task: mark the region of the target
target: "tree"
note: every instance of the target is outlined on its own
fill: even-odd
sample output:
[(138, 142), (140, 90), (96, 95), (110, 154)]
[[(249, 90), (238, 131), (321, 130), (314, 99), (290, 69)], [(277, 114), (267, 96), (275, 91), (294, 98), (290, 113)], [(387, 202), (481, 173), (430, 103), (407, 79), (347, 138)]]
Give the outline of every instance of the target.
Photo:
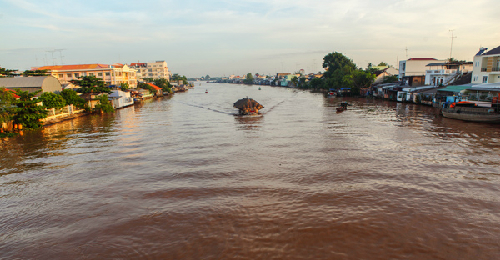
[(25, 128), (30, 129), (34, 129), (42, 127), (43, 123), (42, 123), (41, 119), (46, 118), (48, 111), (42, 106), (38, 104), (40, 102), (35, 96), (42, 91), (41, 90), (31, 93), (26, 91), (16, 90), (17, 95), (21, 97), (16, 102), (17, 108), (18, 106), (17, 112), (14, 116), (14, 122), (22, 124)]
[(299, 77), (295, 76), (293, 77), (292, 77), (291, 81), (293, 85), (298, 87), (298, 78)]
[(163, 92), (166, 93), (172, 93), (172, 87), (170, 83), (164, 78), (158, 78), (153, 81), (154, 85), (158, 86), (158, 87), (162, 88)]
[(66, 107), (66, 102), (62, 96), (51, 92), (46, 92), (42, 94), (39, 99), (43, 102), (43, 105), (47, 108), (57, 108), (59, 109), (64, 107), (65, 105)]
[(356, 95), (360, 93), (360, 89), (363, 88), (370, 88), (375, 78), (375, 75), (365, 71), (358, 69), (359, 70), (355, 70), (350, 74), (345, 76), (345, 83), (352, 88), (350, 92)]
[(150, 90), (148, 91), (152, 94), (153, 94), (157, 91), (150, 85), (146, 83), (139, 83), (138, 86), (138, 88)]
[(332, 88), (339, 88), (343, 86), (345, 82), (345, 75), (351, 75), (352, 71), (356, 70), (356, 65), (348, 58), (342, 54), (337, 52), (333, 53), (330, 53), (324, 57), (323, 68), (326, 70), (323, 75), (324, 75), (327, 84), (323, 87)]
[(129, 89), (129, 84), (127, 83), (121, 83), (120, 86), (121, 84), (120, 89), (122, 91), (124, 91)]
[(254, 80), (252, 73), (247, 73), (246, 79), (243, 80), (243, 83), (248, 84), (252, 84), (253, 82), (253, 78)]
[(14, 70), (3, 68), (0, 67), (0, 78), (7, 77), (12, 77), (20, 75), (16, 73), (15, 74), (16, 70)]
[(16, 112), (17, 108), (15, 105), (15, 99), (13, 93), (5, 88), (0, 88), (0, 123), (4, 123), (8, 122), (12, 120), (13, 116)]
[(384, 62), (381, 62), (377, 65), (380, 66), (388, 66), (388, 64)]
[(173, 73), (172, 79), (173, 81), (177, 81), (182, 80), (184, 85), (187, 85), (188, 83), (187, 78), (184, 76), (180, 76), (179, 74), (175, 73), (174, 75)]
[(94, 76), (82, 76), (84, 77), (79, 77), (80, 80), (71, 80), (70, 82), (81, 87), (80, 91), (83, 93), (111, 93), (111, 90), (105, 86), (106, 83), (101, 79)]
[(79, 108), (85, 108), (87, 102), (77, 94), (74, 90), (70, 89), (63, 89), (60, 94), (63, 98), (65, 100), (66, 104), (71, 105), (71, 104)]
[(114, 109), (111, 103), (110, 101), (109, 103), (108, 95), (106, 94), (102, 94), (98, 99), (99, 103), (95, 105), (95, 109), (98, 110), (99, 110), (104, 113), (109, 113), (114, 112)]
[(323, 83), (323, 80), (319, 78), (313, 78), (310, 82), (310, 86), (314, 89), (322, 88), (321, 87)]
[(49, 70), (26, 70), (22, 73), (23, 77), (36, 76), (47, 76), (51, 74), (47, 71)]

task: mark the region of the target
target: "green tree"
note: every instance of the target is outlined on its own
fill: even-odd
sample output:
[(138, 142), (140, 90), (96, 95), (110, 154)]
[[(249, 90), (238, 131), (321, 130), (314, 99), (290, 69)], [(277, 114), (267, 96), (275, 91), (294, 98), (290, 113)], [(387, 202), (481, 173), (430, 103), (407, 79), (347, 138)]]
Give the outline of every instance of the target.
[(0, 123), (4, 123), (9, 122), (17, 111), (17, 106), (15, 106), (15, 99), (13, 93), (5, 88), (0, 88)]
[(298, 81), (299, 81), (297, 76), (293, 76), (295, 77), (292, 77), (291, 81), (293, 85), (298, 87)]
[(375, 76), (375, 75), (365, 71), (358, 69), (359, 70), (355, 70), (350, 74), (345, 76), (345, 84), (350, 87), (351, 87), (351, 93), (355, 95), (359, 95), (361, 87), (362, 88), (367, 88), (371, 87), (372, 83), (374, 82)]
[(246, 79), (243, 80), (243, 83), (248, 84), (253, 84), (254, 77), (253, 77), (252, 73), (247, 73)]
[(16, 90), (18, 96), (20, 96), (16, 103), (17, 107), (18, 107), (17, 112), (14, 116), (14, 122), (22, 124), (25, 128), (30, 129), (34, 129), (42, 127), (43, 123), (42, 124), (41, 119), (46, 118), (48, 112), (43, 106), (38, 104), (40, 101), (35, 96), (42, 91), (41, 90), (31, 93), (26, 91)]
[(334, 52), (335, 53), (330, 53), (324, 57), (323, 68), (326, 70), (323, 75), (324, 75), (326, 83), (323, 87), (332, 88), (341, 88), (345, 83), (345, 76), (349, 75), (356, 69), (356, 65), (352, 61), (352, 60), (340, 53)]
[(20, 75), (16, 73), (15, 74), (16, 70), (14, 70), (3, 68), (0, 67), (0, 78), (7, 77), (12, 77)]
[(154, 85), (158, 86), (158, 87), (162, 88), (163, 92), (166, 93), (172, 93), (172, 87), (170, 83), (164, 78), (158, 78), (153, 81)]
[(51, 74), (47, 71), (49, 70), (26, 70), (21, 74), (25, 77), (34, 76), (47, 76)]
[(187, 85), (188, 84), (188, 80), (187, 80), (186, 76), (180, 76), (179, 74), (175, 73), (174, 75), (173, 73), (172, 79), (173, 81), (177, 81), (182, 80), (184, 85)]
[(384, 62), (381, 62), (377, 65), (380, 66), (388, 66), (388, 64)]
[(79, 108), (85, 108), (85, 107), (87, 104), (87, 102), (77, 94), (78, 93), (71, 89), (63, 89), (60, 94), (63, 98), (65, 100), (66, 104), (71, 105), (71, 104)]
[(122, 91), (124, 91), (129, 89), (129, 84), (127, 83), (121, 83), (120, 86), (121, 84), (120, 89)]
[(65, 105), (66, 107), (66, 102), (64, 98), (61, 95), (50, 92), (46, 92), (42, 94), (39, 99), (43, 102), (43, 105), (47, 108), (57, 108), (59, 109), (64, 107)]
[(106, 94), (102, 94), (98, 99), (98, 104), (95, 105), (95, 109), (104, 113), (109, 113), (114, 112), (114, 109), (111, 103), (108, 98), (108, 95)]
[(310, 86), (314, 89), (320, 89), (323, 84), (323, 80), (320, 78), (313, 78), (310, 82)]
[(84, 77), (79, 77), (80, 80), (71, 80), (70, 82), (81, 87), (82, 88), (78, 90), (82, 92), (83, 93), (111, 93), (111, 90), (107, 87), (105, 87), (105, 82), (101, 79), (94, 76), (82, 76)]
[(153, 87), (146, 83), (139, 83), (138, 86), (138, 88), (150, 90), (148, 91), (152, 94), (154, 94), (156, 91)]

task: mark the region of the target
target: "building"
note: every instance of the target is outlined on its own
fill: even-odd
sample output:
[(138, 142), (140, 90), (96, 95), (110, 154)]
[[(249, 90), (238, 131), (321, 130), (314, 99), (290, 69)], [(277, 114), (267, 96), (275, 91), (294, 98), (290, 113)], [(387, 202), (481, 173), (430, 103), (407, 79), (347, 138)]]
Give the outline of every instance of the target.
[(500, 83), (500, 46), (488, 51), (487, 52), (488, 48), (480, 48), (479, 52), (474, 56), (473, 72), (472, 79), (472, 83), (476, 84), (483, 83)]
[[(384, 79), (388, 77), (390, 77), (394, 75), (398, 75), (399, 71), (396, 69), (391, 67), (387, 67), (380, 70), (375, 73), (376, 77), (377, 76), (374, 82), (374, 84), (378, 84), (383, 83)], [(380, 67), (384, 67), (382, 66), (377, 66)]]
[(47, 92), (58, 92), (62, 91), (62, 87), (60, 82), (54, 77), (50, 76), (42, 76), (40, 77), (26, 77), (4, 78), (0, 78), (0, 88), (2, 87), (13, 90), (18, 89), (32, 93), (42, 89), (42, 93)]
[(429, 85), (436, 86), (442, 85), (446, 86), (452, 83), (457, 79), (463, 75), (468, 73), (472, 71), (473, 67), (472, 62), (458, 63), (440, 62), (436, 63), (430, 63), (426, 65), (427, 68), (425, 76), (425, 85)]
[(132, 63), (131, 62), (130, 67), (137, 70), (137, 79), (142, 82), (146, 78), (159, 79), (163, 78), (167, 80), (168, 82), (170, 79), (170, 74), (167, 63), (164, 61), (155, 61), (157, 62), (149, 63)]
[(70, 83), (71, 80), (77, 80), (84, 76), (94, 76), (103, 80), (108, 85), (121, 85), (121, 83), (127, 83), (130, 88), (137, 88), (137, 81), (136, 70), (127, 66), (127, 65), (117, 63), (112, 65), (100, 64), (89, 64), (67, 65), (46, 66), (33, 69), (44, 70), (48, 70), (51, 75), (59, 80), (63, 84)]
[(407, 85), (412, 86), (419, 86), (424, 85), (425, 81), (425, 76), (427, 68), (426, 66), (430, 63), (436, 63), (440, 62), (443, 63), (447, 61), (443, 60), (439, 60), (432, 58), (409, 58), (411, 59), (400, 61), (399, 64), (399, 70), (398, 79), (403, 82)]

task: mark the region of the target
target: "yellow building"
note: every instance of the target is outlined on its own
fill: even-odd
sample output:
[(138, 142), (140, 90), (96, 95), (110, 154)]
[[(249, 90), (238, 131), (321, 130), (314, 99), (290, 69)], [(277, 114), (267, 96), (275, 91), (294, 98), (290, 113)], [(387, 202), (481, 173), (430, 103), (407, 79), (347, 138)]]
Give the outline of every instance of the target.
[(67, 65), (47, 66), (34, 68), (40, 70), (48, 70), (51, 75), (59, 80), (62, 85), (68, 83), (72, 80), (77, 80), (81, 77), (86, 76), (94, 76), (103, 80), (108, 85), (115, 85), (120, 86), (121, 83), (128, 83), (130, 88), (137, 88), (137, 75), (136, 70), (125, 65), (116, 63), (112, 65), (100, 64), (89, 64)]

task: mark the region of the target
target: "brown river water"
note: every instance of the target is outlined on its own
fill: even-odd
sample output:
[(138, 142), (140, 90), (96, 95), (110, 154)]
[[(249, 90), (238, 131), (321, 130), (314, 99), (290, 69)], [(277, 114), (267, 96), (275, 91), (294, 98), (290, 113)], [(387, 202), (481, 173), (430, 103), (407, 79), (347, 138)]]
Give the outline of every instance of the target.
[[(342, 99), (293, 89), (237, 85), (198, 83), (188, 92), (119, 110), (110, 115), (92, 115), (50, 126), (39, 131), (25, 132), (23, 136), (0, 140), (0, 259), (500, 259), (500, 125), (470, 123), (443, 118), (431, 107), (368, 99), (346, 99), (351, 105), (347, 111), (338, 114), (335, 108)], [(265, 105), (261, 117), (237, 117), (232, 104), (246, 95)]]

